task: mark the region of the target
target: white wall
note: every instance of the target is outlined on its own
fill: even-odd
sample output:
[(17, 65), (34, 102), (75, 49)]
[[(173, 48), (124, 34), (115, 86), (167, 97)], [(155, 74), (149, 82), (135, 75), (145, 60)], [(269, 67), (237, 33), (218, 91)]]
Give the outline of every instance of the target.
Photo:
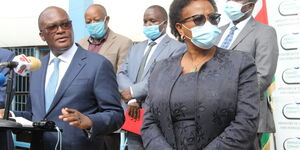
[[(45, 45), (46, 43), (41, 40), (38, 34), (39, 34), (37, 23), (38, 16), (43, 9), (49, 6), (55, 5), (64, 8), (68, 13), (69, 0), (4, 0), (0, 2), (0, 47), (13, 47), (22, 46)], [(150, 6), (155, 4), (163, 6), (168, 12), (169, 6), (173, 0), (94, 0), (94, 3), (98, 3), (103, 5), (107, 10), (108, 14), (111, 18), (109, 25), (111, 29), (118, 33), (122, 34), (130, 38), (135, 41), (141, 41), (145, 39), (142, 31), (143, 29), (143, 14), (146, 8)], [(223, 13), (223, 9), (225, 0), (216, 0), (219, 9), (219, 13), (222, 13), (222, 17), (220, 25), (222, 25), (228, 22), (227, 16)], [(168, 26), (167, 32), (170, 33), (170, 29)]]
[(2, 0), (0, 3), (0, 47), (11, 47), (24, 46), (43, 45), (47, 44), (41, 40), (39, 36), (38, 23), (38, 16), (42, 10), (49, 6), (55, 5), (63, 8), (68, 12), (68, 0)]

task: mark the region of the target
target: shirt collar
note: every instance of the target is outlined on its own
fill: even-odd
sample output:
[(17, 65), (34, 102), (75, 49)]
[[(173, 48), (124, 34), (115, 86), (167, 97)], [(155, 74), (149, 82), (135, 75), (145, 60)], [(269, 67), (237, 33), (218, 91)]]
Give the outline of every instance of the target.
[(88, 44), (98, 45), (103, 44), (101, 43), (105, 42), (108, 37), (110, 30), (108, 27), (107, 31), (103, 37), (99, 39), (96, 39), (90, 36), (87, 41), (90, 43)]
[[(240, 22), (236, 25), (234, 26), (236, 26), (238, 30), (242, 30), (246, 25), (248, 23), (252, 16), (250, 16), (244, 20)], [(235, 25), (233, 23), (232, 20), (229, 26), (229, 29)]]
[[(166, 35), (167, 34), (165, 34), (161, 36), (155, 40), (154, 40), (156, 43), (158, 45)], [(148, 45), (150, 45), (148, 44), (154, 41), (150, 39), (148, 39), (148, 40), (147, 46)]]
[[(66, 51), (62, 54), (57, 57), (58, 58), (63, 62), (68, 63), (70, 63), (77, 50), (78, 47), (77, 47), (75, 43), (73, 43), (72, 47)], [(48, 64), (49, 65), (52, 63), (54, 58), (56, 58), (52, 52), (51, 50), (50, 52), (50, 56)]]

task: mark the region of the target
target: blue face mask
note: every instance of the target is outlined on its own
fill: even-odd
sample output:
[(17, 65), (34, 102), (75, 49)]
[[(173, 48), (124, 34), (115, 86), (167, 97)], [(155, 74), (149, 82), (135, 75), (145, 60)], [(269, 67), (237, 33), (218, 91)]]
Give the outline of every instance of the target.
[(244, 13), (241, 11), (242, 7), (251, 3), (251, 2), (244, 4), (244, 5), (240, 3), (232, 1), (230, 1), (226, 2), (226, 4), (224, 10), (228, 17), (233, 21), (235, 21), (239, 19), (249, 12), (251, 10), (248, 10), (248, 11)]
[(157, 38), (161, 35), (162, 32), (159, 31), (159, 26), (165, 22), (163, 21), (162, 23), (158, 25), (148, 26), (144, 26), (143, 31), (143, 32), (147, 38), (148, 38), (152, 40), (156, 39)]
[(221, 30), (216, 26), (218, 25), (213, 25), (208, 21), (202, 26), (196, 26), (190, 29), (189, 29), (182, 24), (186, 29), (191, 30), (192, 34), (192, 38), (190, 38), (186, 36), (185, 37), (191, 40), (193, 44), (194, 44), (199, 47), (205, 49), (209, 49), (215, 44), (217, 37), (221, 34)]
[(86, 26), (87, 30), (91, 37), (95, 38), (96, 39), (102, 38), (106, 33), (107, 31), (105, 28), (105, 21), (101, 21), (103, 22), (99, 22), (88, 24), (86, 24)]

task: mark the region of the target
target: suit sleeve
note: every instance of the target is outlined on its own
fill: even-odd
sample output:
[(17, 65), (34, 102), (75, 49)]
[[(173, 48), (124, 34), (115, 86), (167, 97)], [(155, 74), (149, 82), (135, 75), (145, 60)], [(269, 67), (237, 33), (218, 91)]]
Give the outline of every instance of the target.
[(218, 150), (216, 149), (225, 150), (245, 150), (252, 149), (252, 145), (258, 128), (259, 106), (259, 93), (257, 79), (256, 69), (253, 58), (249, 56), (244, 56), (240, 70), (239, 81), (238, 80), (237, 103), (236, 114), (235, 118), (225, 130), (210, 143), (202, 150)]
[(119, 70), (117, 74), (117, 79), (119, 87), (119, 90), (122, 90), (131, 86), (134, 84), (129, 78), (128, 66), (131, 56), (133, 52), (133, 50), (132, 52), (134, 46), (132, 46), (129, 51), (124, 63), (122, 64), (120, 69)]
[(128, 40), (125, 41), (121, 46), (119, 50), (118, 57), (117, 68), (117, 72), (119, 72), (122, 64), (125, 62), (126, 57), (128, 53), (129, 48), (131, 47), (133, 43), (132, 42), (132, 41), (128, 39)]
[[(6, 96), (6, 85), (4, 85), (0, 87), (0, 108), (4, 108), (5, 107), (4, 103)], [(12, 53), (8, 53), (10, 54), (6, 56), (2, 54), (1, 54), (3, 58), (4, 56), (4, 59), (1, 59), (0, 63), (1, 62), (6, 62), (11, 61), (14, 57), (15, 56), (14, 53), (10, 52)], [(7, 76), (9, 72), (9, 69), (4, 67), (0, 67), (0, 73), (4, 75), (5, 76)], [(0, 52), (1, 53), (1, 50)]]
[(120, 102), (120, 95), (118, 91), (118, 86), (116, 81), (116, 77), (111, 63), (107, 60), (106, 60), (98, 67), (94, 82), (94, 93), (98, 102), (98, 106), (100, 111), (94, 114), (91, 114), (87, 116), (92, 120), (93, 124), (92, 128), (93, 132), (92, 137), (98, 135), (102, 135), (110, 133), (118, 129), (123, 125), (124, 121), (124, 112)]
[(257, 68), (258, 78), (258, 83), (261, 94), (266, 91), (268, 87), (271, 83), (276, 70), (277, 63), (278, 57), (278, 51), (277, 38), (276, 31), (272, 28), (267, 28), (269, 29), (265, 31), (258, 35), (259, 38), (256, 41), (256, 54), (255, 59)]

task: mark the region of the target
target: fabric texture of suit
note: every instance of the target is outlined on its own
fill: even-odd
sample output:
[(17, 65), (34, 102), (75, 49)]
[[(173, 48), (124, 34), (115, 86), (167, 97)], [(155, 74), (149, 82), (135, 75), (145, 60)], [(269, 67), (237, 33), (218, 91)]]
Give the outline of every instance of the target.
[[(256, 69), (253, 58), (246, 53), (234, 51), (228, 51), (221, 49), (217, 49), (216, 53), (212, 59), (205, 63), (197, 73), (197, 80), (195, 81), (196, 87), (193, 92), (198, 93), (195, 97), (193, 102), (195, 114), (194, 118), (196, 127), (195, 135), (196, 139), (189, 139), (185, 142), (192, 142), (197, 145), (197, 149), (210, 150), (253, 150), (253, 141), (257, 132), (259, 109), (259, 94)], [(158, 62), (155, 66), (149, 78), (149, 89), (148, 96), (144, 105), (145, 110), (143, 126), (141, 130), (144, 147), (148, 150), (158, 150), (156, 149), (171, 150), (176, 149), (176, 143), (173, 124), (170, 109), (170, 99), (174, 85), (182, 72), (182, 68), (180, 64), (183, 54)], [(181, 103), (186, 103), (183, 99)]]
[[(46, 118), (55, 122), (58, 127), (63, 130), (62, 137), (64, 150), (84, 150), (82, 149), (95, 150), (102, 149), (103, 144), (103, 140), (95, 140), (95, 138), (112, 132), (120, 128), (124, 121), (124, 117), (123, 110), (120, 103), (120, 96), (118, 89), (114, 71), (110, 62), (102, 56), (85, 50), (79, 46), (74, 56), (68, 69), (63, 78), (51, 105), (48, 112), (45, 111), (45, 79), (49, 58), (49, 54), (41, 59), (42, 63), (42, 66), (39, 70), (33, 71), (30, 77), (30, 99), (27, 105), (29, 111), (23, 112), (16, 112), (16, 116), (22, 116), (33, 121), (38, 121)], [(93, 123), (91, 136), (89, 137), (85, 131), (69, 125), (69, 123), (61, 120), (57, 117), (61, 114), (61, 109), (66, 107), (77, 110), (91, 119)], [(53, 150), (57, 139), (57, 133), (51, 132), (45, 132), (42, 138), (37, 136), (33, 138), (32, 144), (36, 147), (42, 146), (41, 145), (40, 141), (42, 141), (44, 146), (42, 148), (46, 150)]]
[[(275, 132), (275, 126), (272, 111), (269, 103), (265, 94), (264, 93), (267, 89), (271, 83), (276, 70), (277, 63), (278, 57), (278, 53), (277, 37), (275, 29), (267, 25), (254, 20), (255, 19), (251, 17), (249, 21), (239, 34), (235, 40), (232, 44), (229, 49), (232, 50), (237, 50), (247, 52), (255, 58), (255, 62), (257, 67), (258, 78), (258, 82), (261, 96), (260, 107), (260, 117), (258, 133), (271, 132)], [(228, 28), (229, 24), (221, 27), (222, 33)], [(221, 34), (220, 38), (223, 36)]]
[(147, 91), (148, 87), (147, 86), (148, 78), (150, 73), (149, 71), (153, 63), (157, 61), (171, 57), (180, 54), (184, 52), (186, 48), (185, 44), (183, 44), (173, 39), (171, 39), (167, 34), (158, 45), (157, 47), (150, 58), (148, 58), (149, 60), (145, 68), (140, 82), (136, 84), (136, 80), (141, 62), (144, 55), (144, 52), (147, 46), (148, 42), (148, 40), (138, 43), (132, 46), (129, 51), (128, 55), (125, 62), (122, 66), (120, 70), (117, 75), (118, 85), (119, 83), (119, 89), (122, 90), (126, 88), (131, 87), (133, 92), (133, 98), (137, 98), (144, 99), (147, 95)]
[[(9, 131), (0, 131), (0, 149), (3, 150), (14, 150), (14, 144), (12, 138), (12, 133)], [(0, 62), (8, 62), (12, 60), (14, 58), (15, 54), (9, 50), (3, 49), (0, 48)], [(6, 86), (1, 86), (0, 89), (0, 109), (2, 109), (5, 107), (6, 91)], [(0, 65), (0, 73), (6, 76), (9, 72), (9, 70), (8, 68), (2, 67)]]
[[(122, 35), (116, 33), (109, 29), (109, 31), (108, 36), (106, 40), (103, 44), (99, 52), (99, 54), (100, 54), (107, 58), (112, 64), (114, 68), (114, 71), (117, 72), (125, 60), (125, 58), (128, 52), (128, 49), (133, 45), (132, 40)], [(88, 49), (89, 45), (89, 44), (88, 40), (89, 36), (84, 38), (77, 42), (85, 49)]]

